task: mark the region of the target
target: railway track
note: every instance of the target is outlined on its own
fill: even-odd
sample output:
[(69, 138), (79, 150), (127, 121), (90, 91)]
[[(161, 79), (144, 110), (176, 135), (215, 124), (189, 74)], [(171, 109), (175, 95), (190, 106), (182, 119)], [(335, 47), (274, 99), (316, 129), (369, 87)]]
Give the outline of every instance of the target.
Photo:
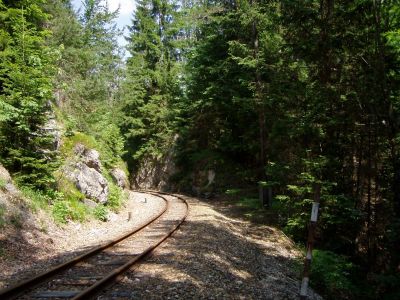
[(104, 293), (105, 288), (116, 282), (123, 273), (130, 269), (148, 255), (176, 231), (186, 218), (189, 208), (185, 199), (181, 196), (151, 191), (138, 191), (160, 197), (166, 204), (161, 212), (150, 220), (127, 233), (104, 245), (95, 248), (83, 254), (32, 278), (0, 291), (0, 299), (88, 299), (101, 292)]

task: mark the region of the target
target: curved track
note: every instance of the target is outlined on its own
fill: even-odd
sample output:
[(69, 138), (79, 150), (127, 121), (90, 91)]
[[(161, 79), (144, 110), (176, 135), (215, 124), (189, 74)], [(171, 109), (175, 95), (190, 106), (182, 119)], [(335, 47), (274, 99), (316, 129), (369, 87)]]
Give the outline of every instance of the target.
[(73, 259), (51, 269), (28, 280), (6, 289), (0, 291), (0, 299), (87, 299), (102, 291), (107, 286), (149, 254), (170, 236), (184, 221), (188, 214), (189, 206), (185, 199), (179, 196), (155, 191), (138, 191), (159, 197), (165, 201), (165, 206), (161, 212), (150, 220), (124, 235), (104, 245), (95, 248)]

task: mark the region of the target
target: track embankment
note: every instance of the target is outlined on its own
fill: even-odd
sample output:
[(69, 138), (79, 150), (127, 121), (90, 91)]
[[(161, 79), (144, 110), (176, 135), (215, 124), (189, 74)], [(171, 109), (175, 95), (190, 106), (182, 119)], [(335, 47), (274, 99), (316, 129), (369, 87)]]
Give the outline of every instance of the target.
[[(127, 272), (117, 276), (117, 280), (96, 295), (96, 299), (268, 299), (297, 299), (299, 288), (298, 274), (293, 271), (293, 264), (301, 255), (291, 242), (278, 230), (272, 227), (256, 225), (230, 217), (213, 206), (210, 202), (206, 203), (198, 199), (182, 196), (191, 206), (185, 223), (170, 237), (167, 229), (177, 226), (184, 210), (183, 204), (173, 195), (162, 195), (174, 208), (169, 210), (147, 230), (137, 234), (134, 240), (121, 247), (120, 257), (140, 253), (156, 240), (167, 239), (144, 260), (130, 268)], [(142, 219), (162, 209), (158, 196), (132, 192), (129, 209), (122, 212), (124, 217), (117, 216), (115, 221), (127, 223), (126, 215), (130, 210), (133, 218)], [(91, 247), (94, 243), (83, 243), (78, 247), (71, 247), (70, 252), (62, 253), (51, 259), (38, 260), (42, 265), (42, 269), (53, 263), (81, 253)], [(110, 229), (104, 232), (103, 240), (119, 234), (116, 229), (118, 223), (111, 222), (105, 225)], [(22, 279), (22, 271), (6, 278), (5, 283), (11, 283), (18, 279)], [(73, 232), (67, 232), (65, 240), (71, 239), (71, 245), (77, 245)], [(110, 260), (102, 259), (105, 263), (100, 268), (108, 268)], [(322, 299), (311, 291), (310, 299)], [(34, 268), (26, 268), (31, 272), (38, 269), (34, 262)], [(91, 276), (81, 276), (83, 281)], [(88, 263), (93, 265), (97, 264), (96, 260)], [(79, 294), (76, 292), (71, 294), (71, 298)], [(135, 213), (131, 210), (136, 207)]]

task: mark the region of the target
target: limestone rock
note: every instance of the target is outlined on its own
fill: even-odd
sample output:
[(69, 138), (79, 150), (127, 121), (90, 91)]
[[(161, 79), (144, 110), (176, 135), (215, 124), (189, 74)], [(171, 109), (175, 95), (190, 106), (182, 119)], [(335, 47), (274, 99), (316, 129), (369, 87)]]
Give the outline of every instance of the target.
[(84, 152), (84, 161), (87, 166), (91, 168), (93, 168), (99, 172), (101, 172), (101, 165), (99, 152), (93, 149), (89, 149)]
[(78, 156), (83, 156), (84, 153), (86, 149), (84, 145), (80, 143), (77, 143), (74, 147), (74, 153)]
[(85, 195), (89, 198), (103, 204), (107, 202), (109, 192), (108, 183), (101, 173), (99, 173), (96, 169), (92, 168), (87, 165), (83, 163), (78, 163), (77, 168), (74, 172), (74, 180), (78, 189)]
[(118, 168), (114, 168), (111, 172), (111, 174), (114, 180), (118, 186), (125, 189), (126, 188), (128, 188), (128, 180), (126, 175), (124, 171)]
[(93, 149), (87, 149), (83, 144), (79, 143), (75, 145), (74, 150), (75, 154), (81, 157), (83, 162), (88, 166), (88, 167), (93, 168), (99, 172), (101, 172), (101, 165), (100, 156), (99, 152)]

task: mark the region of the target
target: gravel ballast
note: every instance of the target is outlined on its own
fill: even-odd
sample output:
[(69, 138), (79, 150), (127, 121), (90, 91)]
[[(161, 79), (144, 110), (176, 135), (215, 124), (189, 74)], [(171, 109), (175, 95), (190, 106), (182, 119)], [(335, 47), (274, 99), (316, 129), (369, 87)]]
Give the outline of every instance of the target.
[[(211, 203), (206, 203), (198, 199), (185, 197), (190, 205), (190, 211), (187, 219), (180, 229), (148, 258), (123, 276), (119, 282), (108, 288), (107, 292), (98, 296), (98, 299), (297, 299), (300, 285), (299, 276), (293, 269), (294, 261), (302, 255), (285, 235), (275, 228), (263, 225), (254, 225), (248, 222), (229, 217), (224, 213), (219, 212)], [(82, 224), (70, 223), (62, 228), (51, 225), (45, 233), (36, 228), (23, 228), (16, 232), (1, 233), (0, 241), (3, 253), (0, 257), (0, 288), (24, 278), (29, 274), (41, 272), (49, 267), (123, 233), (162, 210), (164, 203), (160, 198), (135, 192), (130, 192), (130, 199), (120, 213), (112, 216), (110, 221), (105, 223), (94, 221)], [(310, 290), (310, 299), (323, 299)], [(128, 212), (132, 213), (131, 221), (127, 221)], [(33, 247), (34, 251), (28, 251)]]
[[(300, 286), (298, 275), (293, 270), (293, 262), (302, 255), (284, 234), (275, 228), (267, 226), (254, 226), (247, 222), (230, 218), (216, 211), (213, 206), (193, 198), (187, 198), (190, 205), (190, 212), (187, 219), (178, 232), (164, 244), (154, 252), (152, 256), (123, 277), (120, 283), (114, 285), (106, 296), (99, 296), (98, 299), (297, 299)], [(311, 290), (309, 299), (323, 299)]]
[(129, 192), (129, 198), (118, 214), (110, 213), (107, 222), (93, 220), (83, 223), (70, 222), (60, 227), (48, 220), (49, 215), (37, 215), (33, 221), (31, 216), (26, 216), (29, 221), (23, 223), (21, 228), (16, 227), (8, 228), (0, 232), (0, 288), (14, 284), (33, 275), (44, 271), (50, 267), (59, 264), (68, 259), (89, 250), (129, 231), (148, 220), (160, 212), (166, 204), (160, 197), (134, 192)]

